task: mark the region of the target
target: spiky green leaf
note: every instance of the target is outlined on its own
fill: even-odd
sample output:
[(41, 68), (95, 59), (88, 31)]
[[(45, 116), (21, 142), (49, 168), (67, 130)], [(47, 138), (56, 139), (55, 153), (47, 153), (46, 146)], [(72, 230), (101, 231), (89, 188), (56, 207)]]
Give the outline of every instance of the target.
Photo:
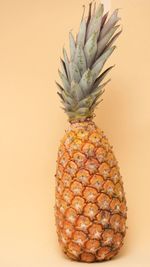
[(74, 105), (74, 99), (68, 94), (64, 91), (61, 92), (63, 93), (61, 93), (64, 100), (64, 101), (73, 107)]
[(85, 72), (86, 68), (86, 60), (85, 55), (83, 49), (80, 45), (77, 45), (76, 51), (75, 54), (75, 63), (78, 67), (81, 75)]
[(77, 44), (81, 46), (82, 47), (84, 47), (86, 32), (86, 22), (87, 21), (83, 20), (81, 22), (79, 31), (77, 39)]
[(80, 82), (79, 84), (80, 86), (83, 90), (85, 96), (87, 96), (91, 89), (92, 85), (94, 81), (93, 79), (93, 75), (90, 69), (89, 69), (87, 70), (86, 70), (82, 77)]
[(69, 61), (66, 50), (65, 49), (64, 47), (63, 49), (63, 53), (65, 65), (66, 67), (68, 80), (70, 81), (70, 77), (69, 66)]
[(103, 89), (111, 80), (110, 78), (109, 80), (108, 80), (93, 90), (92, 89), (92, 94), (95, 95)]
[(68, 78), (68, 76), (66, 67), (65, 63), (62, 58), (60, 58), (61, 70), (63, 74), (66, 78), (67, 80)]
[(76, 113), (77, 111), (77, 115), (78, 114), (82, 115), (89, 114), (89, 108), (85, 107), (80, 107), (82, 108), (77, 109)]
[(80, 72), (78, 67), (72, 60), (69, 64), (70, 75), (71, 77), (71, 81), (79, 82), (81, 78)]
[(106, 32), (107, 34), (109, 30), (114, 26), (115, 26), (115, 25), (119, 20), (121, 18), (118, 18), (118, 9), (116, 9), (112, 14), (111, 16), (103, 27), (101, 31), (100, 38), (101, 39), (105, 36)]
[(93, 33), (87, 41), (85, 45), (84, 50), (87, 62), (87, 66), (90, 67), (92, 64), (96, 54), (97, 50), (97, 32), (93, 32)]
[(106, 32), (106, 34), (98, 43), (97, 50), (96, 59), (99, 57), (105, 48), (108, 42), (113, 35), (120, 25), (118, 25), (109, 30), (107, 34)]
[(115, 34), (106, 46), (104, 50), (104, 52), (109, 48), (112, 46), (112, 45), (116, 40), (122, 32), (122, 30), (121, 30)]
[(115, 65), (111, 66), (104, 71), (95, 81), (93, 85), (92, 90), (96, 89), (105, 77), (108, 73)]
[(112, 47), (110, 47), (106, 52), (101, 55), (99, 59), (97, 59), (97, 60), (94, 64), (92, 68), (92, 74), (95, 80), (101, 71), (106, 61), (110, 55), (111, 55), (115, 48), (115, 46)]
[(57, 86), (57, 87), (61, 93), (63, 90), (64, 92), (64, 88), (57, 82), (55, 82)]
[(107, 19), (109, 12), (107, 12), (103, 15), (101, 23), (101, 31)]
[(100, 3), (94, 15), (92, 16), (88, 26), (87, 33), (87, 41), (93, 33), (93, 32), (97, 32), (99, 36), (99, 34), (101, 26), (101, 22), (104, 9), (104, 8), (103, 4)]
[(70, 52), (70, 57), (73, 62), (74, 59), (76, 46), (74, 38), (71, 32), (69, 34), (69, 38)]
[(104, 99), (100, 99), (102, 100), (96, 101), (92, 104), (90, 110), (92, 114), (94, 111), (97, 107), (103, 100)]
[(61, 104), (65, 105), (64, 106), (66, 111), (72, 111), (72, 105), (69, 104), (65, 102)]
[(83, 91), (79, 84), (74, 82), (72, 82), (71, 87), (71, 94), (76, 101), (80, 101), (84, 96)]
[(77, 106), (78, 108), (83, 107), (90, 107), (93, 102), (93, 101), (95, 97), (95, 96), (90, 95), (85, 98), (79, 101)]
[(87, 20), (86, 27), (86, 34), (87, 36), (87, 31), (89, 23), (91, 19), (91, 13), (92, 7), (92, 3), (89, 3), (89, 7)]
[(57, 92), (57, 93), (62, 101), (61, 101), (64, 105), (65, 101), (61, 93), (59, 92)]
[(101, 83), (112, 67), (107, 68), (101, 75), (102, 69), (106, 61), (116, 47), (112, 45), (121, 32), (115, 34), (115, 30), (116, 30), (118, 26), (115, 26), (118, 20), (118, 10), (115, 10), (109, 19), (107, 21), (108, 12), (103, 15), (103, 5), (99, 4), (98, 8), (96, 10), (96, 2), (92, 3), (92, 1), (89, 5), (88, 18), (87, 16), (86, 24), (84, 18), (85, 12), (85, 8), (84, 8), (80, 26), (79, 32), (75, 41), (72, 33), (69, 34), (70, 52), (70, 61), (64, 48), (63, 52), (64, 60), (61, 60), (62, 70), (59, 74), (62, 81), (62, 86), (57, 83), (58, 89), (58, 94), (64, 107), (63, 108), (68, 115), (71, 121), (75, 119), (86, 118), (91, 117), (96, 107), (101, 100), (101, 96), (104, 92), (104, 88), (109, 81)]
[(63, 84), (63, 86), (67, 92), (68, 91), (70, 90), (70, 85), (67, 79), (64, 75), (59, 69), (58, 71), (59, 75)]
[(96, 11), (96, 2), (94, 2), (93, 4), (92, 15), (91, 13), (91, 18), (94, 18)]
[(75, 113), (76, 112), (72, 111), (65, 110), (65, 114), (66, 112), (70, 120), (74, 119), (75, 117)]

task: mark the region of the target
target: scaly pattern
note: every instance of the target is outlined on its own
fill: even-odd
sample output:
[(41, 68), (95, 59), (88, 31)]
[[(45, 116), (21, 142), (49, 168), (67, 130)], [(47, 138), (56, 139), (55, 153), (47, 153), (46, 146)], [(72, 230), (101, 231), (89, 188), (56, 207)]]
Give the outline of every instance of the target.
[(111, 147), (106, 137), (102, 131), (98, 129), (94, 122), (90, 121), (78, 122), (71, 124), (62, 141), (58, 153), (58, 157), (56, 177), (56, 201), (55, 210), (57, 230), (59, 241), (64, 251), (71, 259), (80, 261), (89, 262), (108, 260), (117, 254), (122, 245), (126, 230), (126, 203), (122, 180), (120, 175), (119, 168)]

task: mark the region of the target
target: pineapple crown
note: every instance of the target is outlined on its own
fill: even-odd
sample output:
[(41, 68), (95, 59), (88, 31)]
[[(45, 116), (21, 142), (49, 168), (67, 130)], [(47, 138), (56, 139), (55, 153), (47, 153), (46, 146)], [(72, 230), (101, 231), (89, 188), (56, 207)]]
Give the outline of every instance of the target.
[(100, 98), (104, 91), (104, 86), (111, 80), (101, 83), (107, 74), (114, 66), (111, 66), (101, 73), (101, 72), (106, 61), (116, 47), (113, 44), (123, 30), (116, 31), (120, 25), (116, 25), (120, 19), (118, 16), (118, 10), (117, 8), (108, 19), (108, 12), (104, 14), (104, 6), (100, 2), (96, 9), (96, 3), (89, 3), (88, 15), (85, 19), (84, 11), (83, 13), (78, 34), (75, 39), (71, 32), (69, 33), (70, 55), (70, 60), (64, 47), (63, 50), (63, 59), (61, 59), (61, 71), (58, 70), (62, 85), (56, 82), (59, 91), (57, 92), (61, 100), (65, 112), (69, 117), (69, 121), (84, 120), (93, 117), (94, 111), (97, 105), (101, 102)]

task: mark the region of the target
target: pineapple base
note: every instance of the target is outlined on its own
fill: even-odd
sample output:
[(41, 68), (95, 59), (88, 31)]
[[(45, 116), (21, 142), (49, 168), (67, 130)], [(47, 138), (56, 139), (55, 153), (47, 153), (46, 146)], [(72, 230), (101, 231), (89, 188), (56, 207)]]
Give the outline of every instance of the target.
[(122, 180), (117, 162), (109, 142), (103, 132), (97, 127), (93, 121), (87, 121), (83, 122), (76, 122), (71, 124), (60, 144), (58, 155), (56, 175), (56, 194), (55, 213), (57, 233), (59, 242), (64, 252), (70, 259), (78, 261), (89, 262), (102, 261), (109, 260), (117, 254), (122, 246), (126, 231), (126, 224), (127, 212), (125, 195)]

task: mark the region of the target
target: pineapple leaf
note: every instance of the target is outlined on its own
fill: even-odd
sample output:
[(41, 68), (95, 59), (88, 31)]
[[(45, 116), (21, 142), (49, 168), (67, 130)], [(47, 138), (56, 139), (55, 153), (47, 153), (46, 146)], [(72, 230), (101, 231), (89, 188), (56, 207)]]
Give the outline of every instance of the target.
[(80, 107), (82, 108), (78, 108), (76, 112), (78, 113), (76, 114), (84, 115), (89, 113), (89, 108), (85, 107)]
[(81, 78), (80, 72), (78, 67), (72, 60), (69, 64), (70, 75), (71, 77), (71, 81), (79, 82)]
[(89, 92), (90, 90), (94, 80), (93, 81), (93, 76), (91, 70), (89, 69), (87, 69), (83, 75), (81, 79), (79, 84), (80, 86), (83, 90), (85, 97)]
[(103, 100), (104, 99), (100, 99), (102, 100), (96, 101), (92, 104), (90, 110), (92, 114), (96, 108)]
[[(87, 31), (89, 23), (91, 19), (91, 13), (92, 3), (89, 3), (88, 17), (87, 19), (86, 28), (86, 33), (87, 35)], [(87, 38), (86, 37), (86, 39), (87, 39)]]
[(108, 73), (115, 65), (111, 66), (104, 71), (95, 81), (92, 88), (93, 90), (97, 88), (98, 86)]
[(68, 78), (68, 76), (66, 67), (65, 63), (62, 58), (60, 58), (61, 68), (61, 70), (63, 74), (66, 78), (67, 80)]
[[(101, 98), (98, 102), (98, 100), (104, 92), (104, 90), (100, 92), (97, 94), (97, 97), (96, 95), (90, 107), (90, 110), (93, 112), (96, 107), (102, 100)], [(98, 103), (98, 104), (97, 105), (97, 103)]]
[(84, 20), (82, 20), (80, 26), (80, 28), (77, 39), (77, 44), (81, 46), (82, 48), (84, 46), (86, 33), (86, 21)]
[(70, 119), (74, 117), (74, 112), (73, 111), (69, 111), (65, 109), (64, 110), (66, 114), (67, 112), (67, 114)]
[(74, 38), (71, 32), (69, 33), (69, 37), (70, 51), (70, 56), (71, 60), (74, 60), (76, 46)]
[(59, 83), (55, 81), (56, 84), (60, 92), (64, 91), (64, 89)]
[(79, 85), (80, 84), (76, 83), (73, 81), (71, 85), (71, 94), (73, 97), (77, 102), (81, 100), (84, 96), (82, 89)]
[(65, 106), (65, 110), (70, 111), (72, 111), (72, 106), (69, 104), (65, 102), (61, 103)]
[[(88, 39), (88, 34), (90, 33), (88, 33), (90, 29), (91, 25), (95, 15), (96, 9), (96, 2), (92, 3), (92, 1), (89, 5), (89, 10), (87, 22), (86, 33), (86, 42)], [(93, 3), (93, 7), (92, 9), (92, 5)]]
[(63, 98), (65, 102), (69, 104), (73, 107), (74, 106), (74, 102), (73, 98), (71, 98), (65, 91), (61, 91), (63, 92), (61, 93)]
[(96, 58), (97, 59), (101, 54), (105, 48), (108, 42), (113, 35), (120, 25), (118, 25), (116, 26), (111, 29), (110, 30), (107, 34), (106, 32), (106, 34), (98, 43), (97, 53)]
[(64, 87), (66, 91), (69, 91), (70, 90), (70, 86), (68, 81), (64, 75), (59, 69), (58, 71), (59, 75), (62, 81)]
[(81, 119), (90, 118), (94, 112), (94, 110), (101, 101), (101, 97), (104, 92), (104, 88), (110, 79), (103, 83), (103, 81), (109, 72), (114, 66), (109, 67), (102, 71), (105, 63), (116, 47), (113, 44), (122, 31), (117, 32), (119, 25), (117, 25), (120, 18), (118, 16), (118, 10), (117, 8), (108, 19), (108, 12), (104, 14), (104, 8), (100, 1), (98, 7), (96, 9), (96, 1), (94, 0), (89, 3), (87, 18), (85, 18), (85, 5), (82, 15), (78, 33), (75, 39), (71, 31), (69, 34), (70, 58), (69, 59), (65, 49), (63, 49), (63, 59), (61, 59), (61, 71), (59, 71), (59, 75), (62, 82), (60, 84), (56, 82), (58, 89), (57, 95), (59, 95), (63, 109), (69, 117), (69, 121)]
[(61, 93), (57, 92), (57, 93), (62, 101), (63, 105), (65, 102), (65, 101)]
[(93, 8), (91, 18), (94, 18), (96, 10), (96, 2), (94, 2), (93, 5), (94, 5)]
[(90, 107), (93, 102), (94, 98), (92, 95), (89, 95), (89, 96), (85, 98), (80, 101), (79, 101), (77, 106), (78, 108), (83, 107)]
[(92, 94), (95, 95), (102, 90), (102, 87), (103, 89), (106, 85), (107, 84), (112, 80), (110, 79), (107, 80), (107, 81), (102, 84), (98, 87), (93, 90), (92, 89)]
[(112, 47), (111, 47), (107, 50), (106, 51), (106, 52), (101, 55), (94, 64), (92, 68), (92, 73), (94, 77), (94, 79), (96, 79), (98, 75), (101, 71), (105, 63), (108, 58), (112, 53), (116, 47), (114, 46)]
[(95, 57), (95, 55), (97, 51), (97, 32), (93, 32), (93, 33), (88, 40), (85, 45), (84, 50), (87, 62), (87, 66), (90, 67), (92, 64)]
[(107, 19), (109, 12), (108, 12), (104, 14), (102, 18), (101, 25), (101, 29), (102, 29)]
[(63, 53), (65, 65), (66, 67), (68, 80), (70, 81), (70, 77), (69, 66), (69, 61), (66, 50), (65, 49), (64, 47), (63, 49)]
[(101, 40), (109, 30), (114, 26), (115, 26), (115, 24), (121, 19), (119, 18), (118, 17), (118, 9), (116, 9), (112, 14), (110, 18), (109, 18), (107, 22), (103, 27), (101, 31), (100, 38)]
[(105, 51), (112, 46), (112, 45), (116, 40), (122, 32), (122, 30), (121, 30), (115, 34), (106, 46), (104, 51)]
[(86, 60), (85, 55), (83, 49), (80, 45), (77, 45), (76, 51), (75, 54), (75, 63), (78, 67), (81, 75), (83, 75), (84, 71), (85, 73), (86, 67)]
[(95, 13), (91, 19), (88, 26), (87, 33), (87, 40), (88, 40), (93, 32), (97, 32), (99, 36), (99, 34), (101, 26), (101, 22), (104, 9), (104, 8), (103, 4), (100, 3)]
[(90, 111), (92, 111), (93, 112), (95, 108), (98, 104), (96, 103), (100, 103), (102, 100), (97, 101), (101, 96), (104, 92), (106, 90), (102, 89), (104, 90), (100, 90), (96, 92), (91, 94), (92, 98), (92, 102), (90, 106)]

